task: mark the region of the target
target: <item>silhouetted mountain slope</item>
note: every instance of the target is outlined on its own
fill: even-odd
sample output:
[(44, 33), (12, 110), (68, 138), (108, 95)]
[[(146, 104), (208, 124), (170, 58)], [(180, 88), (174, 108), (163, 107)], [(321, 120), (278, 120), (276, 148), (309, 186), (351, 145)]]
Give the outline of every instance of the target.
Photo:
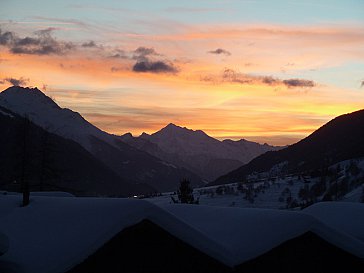
[(241, 181), (245, 176), (254, 172), (265, 172), (281, 163), (282, 172), (291, 173), (319, 169), (347, 159), (355, 158), (364, 156), (364, 110), (354, 112), (337, 117), (326, 124), (314, 132), (309, 136), (299, 142), (279, 151), (272, 152), (268, 152), (256, 158), (247, 164), (219, 178), (210, 184), (215, 185), (232, 182)]
[(144, 133), (139, 137), (134, 137), (129, 133), (120, 137), (123, 141), (150, 154), (169, 162), (177, 166), (181, 166), (192, 171), (205, 179), (210, 181), (227, 172), (236, 168), (249, 161), (255, 157), (267, 151), (279, 149), (281, 147), (276, 147), (265, 144), (263, 145), (242, 139), (238, 141), (226, 140), (220, 141), (209, 136), (204, 132), (200, 130), (196, 131), (178, 126), (171, 123), (157, 132), (150, 135)]
[(115, 172), (125, 181), (136, 184), (147, 184), (159, 191), (176, 190), (179, 184), (179, 180), (183, 178), (189, 178), (194, 186), (202, 185), (202, 180), (192, 172), (180, 167), (173, 166), (147, 153), (130, 146), (120, 141), (119, 137), (107, 133), (99, 129), (87, 121), (78, 113), (68, 109), (59, 107), (55, 102), (36, 88), (11, 87), (0, 93), (0, 106), (20, 115), (23, 116), (27, 115), (31, 121), (48, 131), (68, 139), (74, 140), (81, 145), (94, 156)]
[(194, 186), (202, 185), (201, 178), (189, 171), (183, 168), (174, 166), (155, 157), (130, 146), (119, 140), (115, 140), (116, 147), (105, 142), (93, 136), (90, 140), (93, 148), (92, 154), (103, 162), (122, 177), (126, 177), (127, 181), (132, 181), (136, 184), (143, 182), (151, 186), (159, 191), (173, 191), (177, 189), (181, 179), (187, 177)]
[(0, 107), (0, 188), (15, 191), (20, 191), (20, 178), (22, 174), (22, 168), (24, 168), (24, 177), (29, 181), (31, 190), (60, 190), (70, 192), (76, 195), (92, 195), (127, 196), (138, 193), (147, 191), (149, 189), (128, 183), (122, 179), (114, 172), (103, 164), (77, 143), (48, 132), (36, 125), (15, 114), (4, 108)]

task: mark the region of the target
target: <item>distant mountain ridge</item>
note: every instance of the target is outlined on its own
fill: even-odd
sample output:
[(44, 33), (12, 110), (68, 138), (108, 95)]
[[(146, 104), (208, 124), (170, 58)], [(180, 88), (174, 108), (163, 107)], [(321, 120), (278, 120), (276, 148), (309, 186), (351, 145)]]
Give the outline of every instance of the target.
[(292, 173), (319, 170), (344, 160), (362, 157), (364, 156), (364, 109), (339, 116), (330, 121), (302, 140), (279, 151), (268, 152), (256, 158), (247, 164), (236, 169), (220, 177), (209, 185), (215, 185), (242, 181), (248, 175), (255, 173), (269, 172), (273, 169), (279, 167), (282, 173)]
[(176, 166), (172, 166), (166, 162), (149, 154), (135, 148), (121, 141), (119, 137), (104, 132), (87, 121), (78, 113), (66, 108), (59, 107), (52, 99), (48, 97), (37, 88), (25, 88), (13, 86), (0, 93), (0, 106), (22, 116), (27, 116), (31, 121), (49, 132), (74, 141), (80, 144), (80, 145), (114, 172), (123, 180), (135, 184), (148, 184), (157, 191), (165, 191), (174, 190), (178, 187), (179, 181), (183, 178), (189, 178), (194, 186), (202, 185), (202, 181), (197, 175), (186, 169)]
[(138, 137), (133, 137), (129, 132), (119, 138), (130, 145), (171, 163), (177, 166), (181, 166), (192, 171), (208, 181), (212, 181), (221, 175), (230, 171), (248, 162), (255, 157), (268, 151), (277, 150), (281, 148), (264, 144), (260, 144), (242, 139), (238, 141), (228, 140), (220, 141), (207, 135), (206, 133), (200, 130), (193, 130), (170, 123), (165, 127), (158, 131), (150, 135), (145, 133)]

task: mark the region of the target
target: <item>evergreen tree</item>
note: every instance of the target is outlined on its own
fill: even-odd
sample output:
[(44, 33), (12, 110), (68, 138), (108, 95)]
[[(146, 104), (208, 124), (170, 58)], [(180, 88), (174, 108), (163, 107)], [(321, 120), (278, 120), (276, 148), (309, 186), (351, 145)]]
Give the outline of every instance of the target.
[(190, 186), (190, 181), (186, 179), (182, 179), (180, 183), (180, 186), (177, 192), (178, 196), (179, 199), (181, 203), (193, 203), (194, 201), (193, 190)]
[(178, 201), (176, 200), (172, 197), (173, 202), (176, 203), (197, 204), (199, 203), (199, 199), (195, 200), (193, 193), (193, 189), (190, 186), (190, 181), (187, 179), (183, 179), (180, 181), (180, 185), (178, 190), (177, 191)]

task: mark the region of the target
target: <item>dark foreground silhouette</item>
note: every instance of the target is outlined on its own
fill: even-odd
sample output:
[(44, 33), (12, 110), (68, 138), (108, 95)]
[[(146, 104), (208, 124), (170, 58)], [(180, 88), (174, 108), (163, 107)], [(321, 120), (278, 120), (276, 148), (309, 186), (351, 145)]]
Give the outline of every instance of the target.
[(313, 233), (309, 232), (288, 241), (280, 245), (266, 253), (254, 259), (232, 268), (228, 267), (182, 241), (148, 220), (144, 220), (138, 224), (123, 230), (92, 255), (80, 264), (71, 269), (68, 273), (145, 273), (150, 272), (157, 273), (201, 273), (254, 272), (263, 272), (298, 273), (309, 272), (313, 273), (342, 272), (363, 273), (364, 261), (330, 244)]

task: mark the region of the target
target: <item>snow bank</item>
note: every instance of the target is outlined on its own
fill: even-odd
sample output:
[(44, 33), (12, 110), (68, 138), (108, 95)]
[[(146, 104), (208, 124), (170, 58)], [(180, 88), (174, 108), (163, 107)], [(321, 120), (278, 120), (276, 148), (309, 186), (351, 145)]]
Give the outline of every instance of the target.
[[(30, 195), (31, 197), (36, 196), (40, 196), (57, 197), (76, 197), (72, 194), (67, 192), (57, 191), (41, 191), (39, 192), (30, 192)], [(16, 192), (0, 191), (0, 195), (22, 195), (22, 193)]]
[(72, 194), (67, 192), (55, 191), (42, 191), (40, 192), (31, 192), (30, 194), (31, 198), (33, 196), (40, 196), (57, 197), (76, 197)]

